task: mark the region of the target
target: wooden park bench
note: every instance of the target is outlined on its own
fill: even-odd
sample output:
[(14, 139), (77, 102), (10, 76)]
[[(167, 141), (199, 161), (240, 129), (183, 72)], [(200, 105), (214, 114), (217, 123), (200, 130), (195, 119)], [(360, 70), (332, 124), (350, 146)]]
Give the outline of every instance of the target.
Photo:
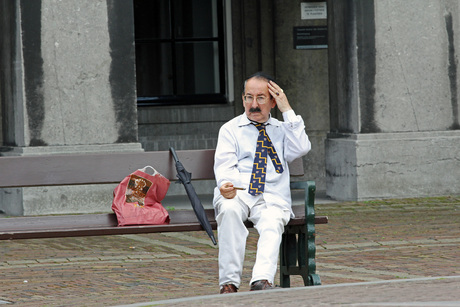
[[(169, 151), (157, 151), (155, 152), (75, 154), (57, 155), (0, 157), (0, 188), (69, 185), (119, 183), (125, 176), (147, 165), (151, 165), (172, 182), (176, 180), (176, 171), (173, 158)], [(0, 217), (0, 240), (112, 235), (173, 232), (204, 231), (192, 210), (169, 210), (170, 225), (146, 225), (118, 227), (115, 213), (55, 215), (24, 217)], [(305, 285), (321, 285), (320, 277), (316, 274), (315, 253), (315, 224), (326, 224), (329, 218), (315, 215), (314, 209), (315, 185), (313, 181), (291, 182), (291, 189), (305, 189), (305, 205), (293, 206), (296, 217), (291, 219), (285, 230), (280, 251), (280, 265), (281, 287), (290, 287), (290, 275), (301, 275)], [(214, 150), (187, 150), (177, 152), (180, 160), (188, 171), (192, 173), (192, 180), (214, 180), (213, 164), (214, 158)], [(292, 177), (303, 175), (303, 166), (300, 158), (290, 167)], [(207, 209), (206, 213), (214, 230), (217, 228), (213, 209)], [(245, 222), (248, 228), (253, 227), (252, 222)], [(163, 202), (164, 207), (169, 206)]]

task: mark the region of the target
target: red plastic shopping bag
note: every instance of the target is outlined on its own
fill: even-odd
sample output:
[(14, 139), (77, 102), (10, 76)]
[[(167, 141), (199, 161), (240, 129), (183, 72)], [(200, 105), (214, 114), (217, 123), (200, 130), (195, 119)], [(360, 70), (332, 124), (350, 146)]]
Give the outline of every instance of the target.
[[(135, 225), (150, 225), (169, 224), (169, 215), (166, 209), (162, 206), (161, 202), (164, 198), (170, 185), (170, 181), (159, 173), (151, 166), (147, 166), (142, 169), (137, 170), (123, 179), (119, 185), (114, 190), (114, 196), (112, 205), (112, 209), (116, 214), (118, 222), (118, 226)], [(153, 169), (153, 176), (145, 172), (147, 168)]]

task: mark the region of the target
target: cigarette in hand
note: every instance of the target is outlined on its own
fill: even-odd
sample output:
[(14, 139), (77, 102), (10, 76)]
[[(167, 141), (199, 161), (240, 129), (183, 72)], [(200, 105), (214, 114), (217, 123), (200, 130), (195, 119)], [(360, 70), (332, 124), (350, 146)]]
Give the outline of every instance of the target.
[(239, 187), (233, 187), (234, 189), (239, 190), (245, 190), (245, 188)]

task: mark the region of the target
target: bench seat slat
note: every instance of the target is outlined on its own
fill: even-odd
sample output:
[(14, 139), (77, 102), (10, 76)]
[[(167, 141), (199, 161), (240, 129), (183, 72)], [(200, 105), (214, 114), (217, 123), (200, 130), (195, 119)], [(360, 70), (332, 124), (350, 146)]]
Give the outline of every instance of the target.
[[(68, 237), (75, 236), (91, 236), (123, 234), (193, 231), (202, 231), (203, 229), (199, 223), (193, 211), (189, 210), (177, 210), (169, 212), (171, 221), (169, 225), (142, 225), (118, 227), (115, 213), (101, 214), (66, 215), (26, 217), (4, 218), (0, 219), (0, 240), (36, 238)], [(305, 218), (303, 212), (304, 206), (294, 206), (293, 209), (296, 213), (296, 218), (290, 220), (289, 225), (301, 225), (305, 224)], [(213, 229), (217, 229), (217, 224), (214, 217), (214, 209), (206, 209), (206, 214), (210, 222)], [(327, 223), (327, 217), (321, 217), (319, 216), (315, 218), (315, 224), (323, 224)], [(250, 221), (245, 223), (248, 228), (254, 227)]]

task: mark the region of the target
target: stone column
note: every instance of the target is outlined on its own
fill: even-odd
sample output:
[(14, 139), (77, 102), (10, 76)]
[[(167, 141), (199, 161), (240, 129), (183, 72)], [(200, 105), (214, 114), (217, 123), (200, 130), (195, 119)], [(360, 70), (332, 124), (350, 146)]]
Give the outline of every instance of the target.
[[(2, 155), (32, 155), (101, 152), (143, 151), (138, 141), (135, 83), (135, 62), (132, 2), (120, 0), (103, 0), (64, 1), (48, 0), (20, 1), (1, 0), (0, 5), (0, 33), (2, 37), (0, 50), (1, 76), (0, 84), (2, 111), (3, 140)], [(1, 195), (1, 210), (11, 214), (30, 214), (99, 211), (102, 207), (110, 211), (111, 188), (102, 192), (100, 187), (69, 188), (45, 188), (5, 189)]]
[(449, 0), (369, 1), (350, 0), (346, 1), (329, 1), (329, 42), (331, 130), (326, 143), (327, 194), (333, 198), (343, 200), (360, 200), (376, 198), (430, 196), (460, 193), (460, 158), (460, 140), (458, 102), (458, 80), (457, 53), (460, 49), (459, 20), (460, 14), (458, 1)]

